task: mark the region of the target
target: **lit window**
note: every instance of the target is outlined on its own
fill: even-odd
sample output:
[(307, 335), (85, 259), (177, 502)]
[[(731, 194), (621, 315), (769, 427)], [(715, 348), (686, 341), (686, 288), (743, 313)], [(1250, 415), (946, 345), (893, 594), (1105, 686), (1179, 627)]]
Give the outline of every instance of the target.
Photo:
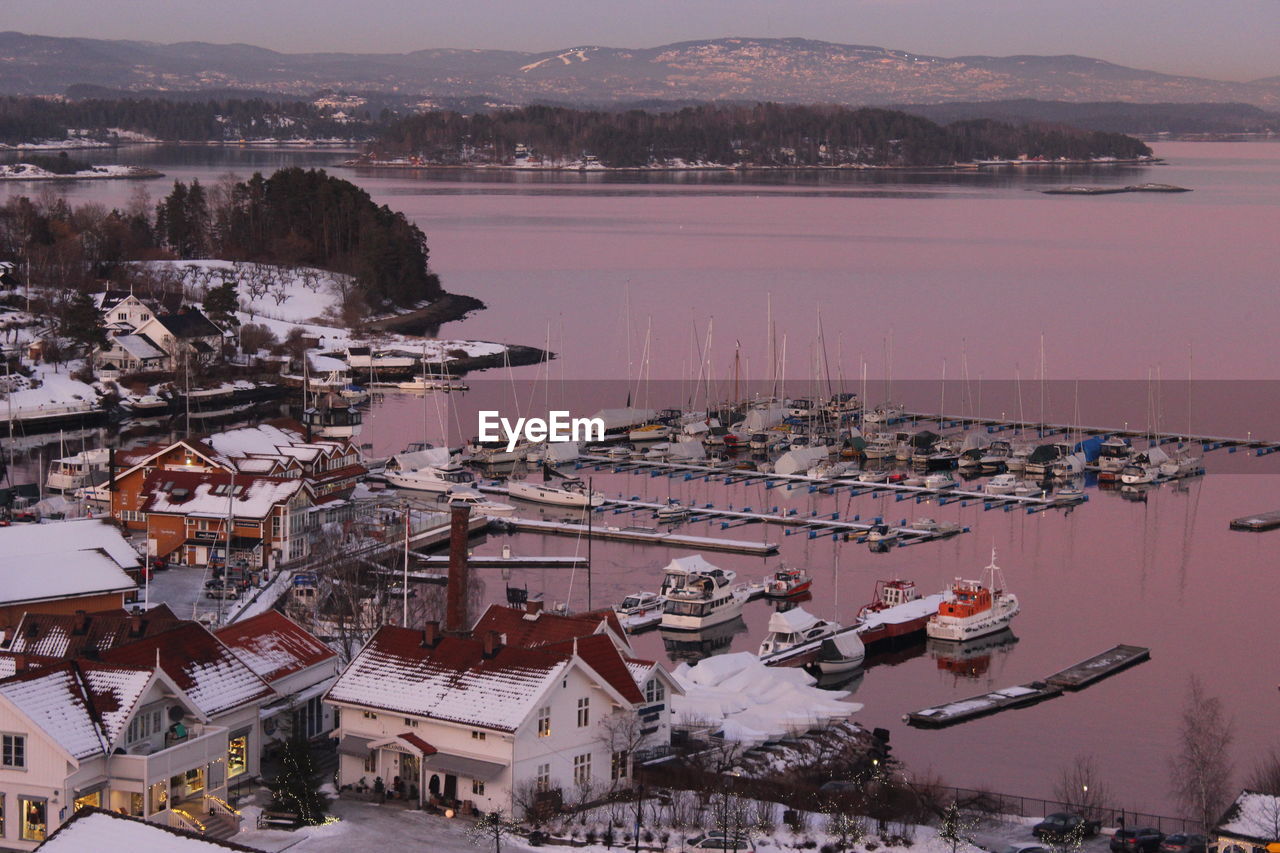
[(537, 726), (538, 737), (549, 737), (551, 733), (551, 711), (550, 706), (545, 706), (539, 709), (538, 716), (538, 728)]
[(377, 757), (376, 752), (371, 751), (369, 755), (364, 758), (364, 773), (377, 773)]
[(577, 700), (577, 723), (578, 727), (585, 727), (589, 724), (590, 718), (589, 697), (584, 697)]
[(472, 784), (471, 787), (473, 795), (483, 796), (485, 792), (485, 782), (478, 780), (472, 780)]
[(612, 753), (611, 770), (611, 778), (615, 780), (623, 779), (628, 776), (629, 760), (629, 753), (625, 750)]
[(235, 777), (247, 771), (248, 767), (248, 732), (243, 730), (234, 734), (229, 738), (227, 758), (228, 768), (228, 777)]
[(591, 774), (591, 757), (590, 752), (573, 757), (573, 768), (574, 780), (576, 784), (583, 785), (590, 782)]
[(20, 813), (20, 839), (27, 841), (41, 842), (45, 840), (47, 832), (47, 801), (42, 798), (32, 798), (24, 797), (19, 799)]
[(25, 752), (25, 735), (6, 734), (0, 737), (0, 767), (8, 769), (26, 769)]

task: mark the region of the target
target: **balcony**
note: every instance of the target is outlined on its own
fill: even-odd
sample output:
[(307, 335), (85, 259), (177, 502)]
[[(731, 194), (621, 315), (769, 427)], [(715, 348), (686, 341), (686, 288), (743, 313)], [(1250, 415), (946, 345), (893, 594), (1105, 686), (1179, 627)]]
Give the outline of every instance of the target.
[(145, 785), (167, 780), (193, 769), (201, 768), (217, 760), (226, 758), (228, 745), (228, 731), (225, 727), (197, 724), (192, 724), (187, 727), (188, 734), (185, 739), (154, 749), (152, 743), (144, 742), (131, 748), (130, 753), (113, 755), (110, 760), (110, 771), (113, 778), (139, 782)]

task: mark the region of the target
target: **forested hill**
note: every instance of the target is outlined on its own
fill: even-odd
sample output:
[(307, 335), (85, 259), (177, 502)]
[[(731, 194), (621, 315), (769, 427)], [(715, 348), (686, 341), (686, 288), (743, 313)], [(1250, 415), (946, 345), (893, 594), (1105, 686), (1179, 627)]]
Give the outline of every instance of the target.
[(593, 155), (603, 166), (616, 168), (690, 164), (737, 166), (943, 166), (983, 159), (1030, 157), (1082, 159), (1104, 157), (1127, 159), (1151, 155), (1143, 142), (1121, 134), (1084, 131), (1056, 125), (1016, 125), (987, 120), (962, 121), (942, 126), (922, 117), (882, 109), (760, 104), (753, 106), (697, 106), (670, 112), (631, 111), (609, 112), (538, 106), (470, 115), (447, 112), (423, 113), (392, 124), (369, 149), (372, 159), (416, 157), (425, 162), (446, 165), (513, 164), (518, 156), (551, 165), (574, 162)]
[(0, 143), (13, 144), (66, 139), (70, 130), (85, 131), (92, 138), (109, 139), (113, 132), (123, 131), (167, 141), (231, 141), (243, 139), (368, 138), (371, 118), (365, 112), (323, 108), (301, 101), (276, 101), (258, 98), (183, 100), (155, 98), (128, 98), (64, 100), (18, 97), (0, 97)]

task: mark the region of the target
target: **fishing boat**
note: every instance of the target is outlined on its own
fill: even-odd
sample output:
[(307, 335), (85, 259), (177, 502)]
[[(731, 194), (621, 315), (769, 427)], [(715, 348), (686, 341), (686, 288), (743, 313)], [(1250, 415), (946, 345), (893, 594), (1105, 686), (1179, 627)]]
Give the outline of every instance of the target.
[(474, 473), (457, 464), (445, 465), (429, 465), (409, 470), (385, 470), (383, 476), (392, 487), (403, 489), (432, 492), (445, 492), (456, 486), (469, 486), (475, 483)]
[(926, 633), (930, 638), (955, 642), (971, 640), (1006, 629), (1020, 608), (1017, 596), (1005, 590), (1002, 570), (996, 565), (994, 548), (991, 563), (986, 567), (984, 580), (967, 580), (957, 579), (951, 588), (951, 598), (941, 603), (937, 611), (926, 624)]
[(93, 473), (106, 470), (111, 452), (105, 448), (90, 449), (55, 460), (50, 467), (46, 480), (46, 488), (53, 491), (70, 492), (89, 484)]
[(585, 488), (559, 487), (541, 483), (517, 480), (508, 483), (508, 493), (510, 497), (534, 502), (573, 507), (601, 506), (604, 499), (602, 493), (594, 492), (589, 497)]
[(713, 567), (700, 557), (696, 557), (706, 568), (691, 570), (682, 567), (677, 559), (668, 566), (662, 591), (667, 599), (663, 607), (661, 628), (669, 630), (698, 631), (740, 617), (744, 605), (750, 596), (748, 588), (743, 585), (735, 586), (736, 572)]
[(861, 642), (869, 650), (906, 643), (914, 635), (924, 632), (928, 621), (947, 597), (948, 593), (938, 593), (921, 597), (914, 581), (894, 579), (877, 581), (872, 600), (859, 611), (855, 625)]
[(766, 577), (764, 595), (769, 598), (776, 599), (782, 599), (794, 597), (809, 591), (813, 581), (813, 577), (803, 570), (796, 568), (781, 568), (770, 577)]

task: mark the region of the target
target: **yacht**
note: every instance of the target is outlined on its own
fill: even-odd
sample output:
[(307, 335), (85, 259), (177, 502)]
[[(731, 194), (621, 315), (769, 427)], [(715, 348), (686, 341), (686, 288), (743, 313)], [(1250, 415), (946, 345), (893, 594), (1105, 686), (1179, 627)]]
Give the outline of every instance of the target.
[[(807, 666), (815, 661), (823, 643), (839, 633), (848, 633), (856, 640), (856, 631), (845, 629), (837, 623), (821, 619), (801, 608), (797, 607), (790, 610), (772, 613), (768, 623), (768, 633), (757, 651), (761, 661), (767, 665)], [(857, 648), (861, 652), (862, 643), (857, 639)], [(857, 655), (860, 662), (865, 653)]]
[(55, 460), (50, 467), (46, 481), (46, 488), (53, 491), (70, 492), (90, 484), (90, 480), (95, 472), (105, 471), (109, 463), (110, 451), (106, 448), (96, 448)]
[(1008, 460), (1012, 453), (1012, 447), (1009, 441), (1002, 439), (997, 439), (992, 441), (979, 461), (979, 468), (985, 472), (996, 472), (1005, 467)]
[(451, 507), (463, 505), (469, 506), (475, 514), (490, 515), (505, 515), (513, 513), (516, 509), (513, 505), (490, 500), (480, 492), (472, 488), (464, 486), (453, 486), (437, 496), (437, 500), (442, 503), (446, 503)]
[(951, 598), (940, 603), (937, 612), (931, 616), (926, 626), (928, 638), (958, 642), (971, 640), (1006, 629), (1020, 608), (1017, 597), (1004, 589), (1003, 573), (996, 563), (993, 549), (991, 562), (985, 570), (983, 580), (956, 580), (951, 589)]
[(662, 592), (668, 598), (663, 607), (661, 627), (668, 630), (698, 631), (739, 617), (750, 594), (746, 586), (734, 586), (736, 572), (712, 567), (699, 557), (695, 557), (707, 568), (690, 569), (678, 564), (680, 560), (675, 560), (668, 566)]
[(1099, 470), (1099, 479), (1108, 481), (1118, 479), (1119, 473), (1128, 463), (1132, 450), (1127, 440), (1117, 436), (1106, 439), (1100, 446), (1098, 458), (1096, 462)]
[(445, 492), (456, 486), (469, 486), (475, 483), (474, 474), (457, 463), (441, 466), (427, 466), (410, 470), (385, 470), (384, 476), (389, 485), (397, 488), (420, 491), (437, 492)]
[(554, 505), (585, 508), (589, 506), (595, 507), (603, 504), (604, 498), (600, 492), (592, 492), (589, 497), (585, 488), (557, 487), (548, 484), (518, 480), (513, 480), (508, 483), (508, 493), (510, 497), (529, 501)]
[(1004, 473), (991, 478), (984, 487), (986, 494), (995, 496), (1012, 494), (1018, 482), (1016, 475), (1009, 473)]

